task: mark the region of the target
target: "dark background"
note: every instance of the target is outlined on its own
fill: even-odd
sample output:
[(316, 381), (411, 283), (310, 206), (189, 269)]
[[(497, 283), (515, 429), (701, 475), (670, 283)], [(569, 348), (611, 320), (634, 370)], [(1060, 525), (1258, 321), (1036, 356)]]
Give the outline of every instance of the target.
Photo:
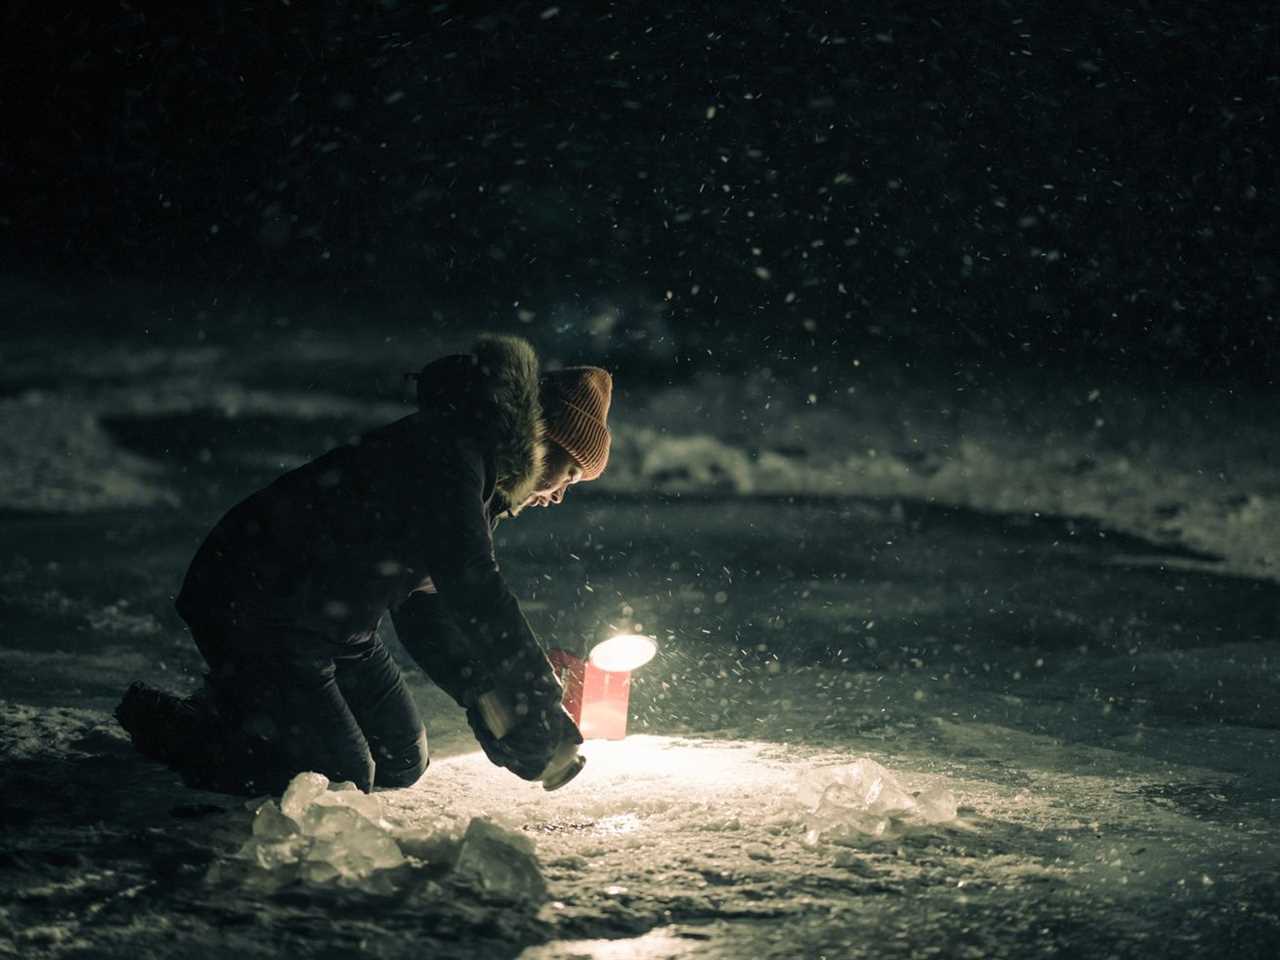
[(868, 351), (1115, 373), (1144, 370), (1177, 380), (1268, 381), (1276, 353), (1277, 207), (1273, 119), (1280, 85), (1274, 3), (939, 2), (647, 4), (339, 2), (136, 2), (65, 6), (16, 0), (1, 17), (0, 252), (8, 275), (124, 305), (79, 320), (100, 327), (173, 315), (175, 302), (282, 303), (340, 317), (351, 304), (394, 323), (525, 328), (536, 341), (589, 325), (613, 363), (666, 369), (681, 360), (736, 367)]

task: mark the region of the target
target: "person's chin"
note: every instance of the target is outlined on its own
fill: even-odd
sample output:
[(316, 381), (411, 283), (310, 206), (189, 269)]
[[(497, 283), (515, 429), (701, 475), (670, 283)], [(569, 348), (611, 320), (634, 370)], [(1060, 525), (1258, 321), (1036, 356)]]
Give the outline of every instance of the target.
[(511, 506), (508, 511), (511, 517), (515, 517), (520, 515), (525, 510), (532, 507), (547, 507), (551, 502), (532, 498), (517, 506)]

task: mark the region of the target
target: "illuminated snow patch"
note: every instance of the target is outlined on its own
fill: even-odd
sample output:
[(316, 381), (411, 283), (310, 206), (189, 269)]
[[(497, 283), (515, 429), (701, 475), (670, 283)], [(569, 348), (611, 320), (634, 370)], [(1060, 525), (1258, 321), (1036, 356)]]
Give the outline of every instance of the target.
[(577, 960), (666, 960), (688, 954), (701, 942), (672, 934), (668, 929), (656, 929), (639, 937), (615, 940), (603, 939), (567, 941), (556, 941), (527, 949), (520, 954), (518, 960), (560, 960), (567, 957)]
[[(795, 767), (767, 755), (778, 750), (777, 745), (748, 741), (703, 741), (655, 736), (633, 736), (621, 741), (588, 741), (581, 750), (588, 760), (584, 771), (567, 787), (551, 794), (490, 764), (482, 753), (476, 752), (433, 762), (426, 776), (412, 789), (385, 794), (402, 817), (438, 817), (444, 810), (456, 816), (488, 816), (528, 824), (550, 821), (598, 824), (610, 818), (647, 818), (665, 814), (663, 824), (645, 824), (662, 830), (687, 821), (688, 816), (706, 817), (709, 808), (722, 806), (774, 812), (793, 806)], [(613, 819), (619, 825), (629, 820)]]

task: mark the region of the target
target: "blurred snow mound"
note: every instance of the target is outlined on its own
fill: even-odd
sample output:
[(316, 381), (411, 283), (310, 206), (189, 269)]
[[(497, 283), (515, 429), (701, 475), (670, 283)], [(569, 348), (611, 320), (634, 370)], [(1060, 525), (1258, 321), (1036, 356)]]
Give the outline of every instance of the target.
[(172, 506), (178, 503), (177, 495), (162, 481), (160, 466), (118, 447), (99, 423), (98, 411), (86, 400), (28, 390), (22, 396), (0, 400), (0, 504), (9, 509), (78, 512), (116, 508)]
[(915, 827), (935, 825), (955, 821), (957, 814), (957, 802), (953, 793), (944, 787), (935, 787), (915, 795), (906, 790), (891, 771), (870, 758), (862, 757), (847, 765), (815, 768), (802, 774), (797, 785), (796, 799), (807, 808), (805, 843), (813, 847), (825, 843), (853, 846), (864, 840), (896, 837)]
[[(110, 750), (133, 751), (128, 737), (113, 718), (94, 710), (83, 708), (38, 706), (0, 699), (0, 756), (8, 763), (43, 758), (57, 757), (61, 761), (97, 754)], [(30, 661), (6, 658), (0, 665), (1, 671)]]
[[(509, 899), (544, 899), (547, 890), (531, 840), (486, 818), (473, 818), (463, 834), (448, 817), (428, 826), (400, 828), (385, 819), (381, 798), (361, 792), (352, 782), (331, 782), (322, 773), (306, 772), (296, 775), (281, 798), (255, 802), (251, 837), (240, 847), (236, 859), (249, 865), (254, 886), (277, 888), (294, 882), (350, 888), (390, 895), (403, 885), (406, 871), (425, 865), (452, 871), (457, 880), (495, 897)], [(221, 879), (224, 871), (216, 865), (211, 880)]]
[(163, 632), (163, 628), (155, 616), (149, 613), (136, 614), (129, 611), (130, 600), (121, 598), (104, 607), (88, 612), (87, 617), (89, 624), (93, 630), (132, 638), (142, 638), (158, 636)]
[[(123, 448), (102, 424), (105, 419), (180, 414), (209, 409), (228, 419), (250, 415), (312, 420), (324, 417), (344, 418), (356, 425), (390, 422), (409, 412), (405, 404), (377, 403), (325, 393), (255, 390), (233, 382), (211, 386), (201, 378), (176, 378), (127, 389), (59, 393), (30, 389), (17, 396), (0, 398), (0, 506), (13, 509), (80, 513), (106, 509), (178, 506), (181, 499), (165, 477), (166, 465)], [(271, 466), (287, 458), (272, 457)]]
[(687, 492), (710, 490), (743, 494), (752, 492), (755, 487), (753, 466), (745, 451), (705, 434), (678, 436), (665, 435), (642, 427), (633, 429), (633, 434), (628, 438), (635, 447), (639, 478), (656, 489)]

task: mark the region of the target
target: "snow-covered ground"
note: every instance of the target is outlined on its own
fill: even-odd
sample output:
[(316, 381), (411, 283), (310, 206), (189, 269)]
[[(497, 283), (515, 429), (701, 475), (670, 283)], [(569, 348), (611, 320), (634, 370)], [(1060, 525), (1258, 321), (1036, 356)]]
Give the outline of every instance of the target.
[[(913, 499), (1008, 514), (1082, 517), (1163, 543), (1177, 543), (1213, 555), (1221, 571), (1276, 580), (1280, 570), (1280, 479), (1273, 456), (1280, 420), (1262, 398), (1211, 385), (1118, 384), (1014, 370), (993, 388), (912, 375), (910, 364), (880, 361), (785, 380), (765, 368), (742, 377), (708, 370), (674, 386), (618, 381), (613, 416), (616, 448), (599, 490), (641, 493), (793, 494)], [(409, 412), (394, 386), (400, 375), (446, 349), (463, 348), (466, 342), (415, 338), (408, 360), (402, 338), (305, 334), (260, 342), (243, 351), (197, 344), (165, 348), (99, 343), (32, 353), (22, 344), (0, 345), (11, 393), (0, 400), (0, 507), (23, 510), (80, 511), (182, 503), (157, 458), (140, 456), (104, 423), (135, 439), (131, 425), (210, 426), (220, 435), (278, 417), (285, 437), (240, 450), (236, 466), (268, 471), (293, 465), (349, 432)], [(384, 387), (378, 400), (338, 389)], [(207, 464), (217, 450), (188, 451)]]
[[(442, 693), (417, 688), (432, 721), (437, 759), (417, 787), (376, 793), (393, 828), (419, 836), (424, 858), (376, 894), (322, 882), (276, 886), (269, 871), (247, 871), (235, 855), (252, 831), (251, 804), (181, 789), (171, 778), (135, 762), (105, 716), (84, 710), (30, 712), (5, 704), (6, 729), (41, 730), (41, 743), (18, 748), (18, 789), (59, 786), (65, 797), (42, 804), (6, 798), (28, 818), (8, 838), (0, 926), (25, 956), (160, 954), (170, 943), (201, 957), (225, 949), (257, 957), (273, 944), (301, 954), (359, 940), (375, 956), (409, 956), (429, 942), (437, 955), (554, 957), (1012, 956), (1090, 954), (1200, 956), (1233, 944), (1236, 956), (1265, 956), (1276, 926), (1274, 819), (1278, 782), (1224, 773), (1220, 761), (1276, 748), (1275, 736), (1231, 727), (1213, 733), (1213, 742), (1177, 742), (1177, 732), (1152, 729), (1152, 750), (1128, 733), (1093, 745), (1020, 730), (1027, 716), (1004, 698), (954, 693), (892, 677), (797, 671), (747, 685), (759, 740), (732, 736), (644, 735), (586, 745), (587, 767), (574, 783), (553, 794), (517, 780), (483, 760)], [(879, 838), (856, 831), (813, 839), (807, 782), (864, 754), (876, 757), (912, 792), (945, 786), (960, 802), (957, 819), (931, 826), (911, 822)], [(545, 897), (510, 900), (438, 868), (472, 818), (487, 818), (528, 838), (547, 886)], [(895, 717), (891, 733), (866, 727), (863, 710), (884, 703)], [(814, 704), (823, 682), (850, 687), (847, 701)], [(113, 764), (127, 779), (114, 785), (94, 781), (93, 769)], [(1195, 762), (1213, 751), (1212, 766)]]
[[(994, 956), (1269, 956), (1280, 929), (1277, 817), (1276, 497), (1273, 414), (1219, 389), (1015, 380), (998, 389), (959, 389), (879, 360), (810, 378), (706, 372), (674, 385), (617, 382), (614, 455), (607, 476), (560, 507), (500, 527), (500, 556), (538, 631), (551, 640), (617, 627), (653, 632), (663, 650), (634, 680), (631, 738), (588, 745), (584, 774), (550, 794), (487, 765), (453, 704), (412, 668), (408, 677), (429, 718), (434, 764), (415, 788), (378, 793), (394, 828), (454, 842), (475, 817), (500, 822), (532, 842), (547, 896), (508, 902), (429, 860), (378, 895), (333, 885), (284, 884), (236, 872), (254, 817), (238, 799), (193, 792), (132, 754), (108, 712), (130, 678), (189, 690), (200, 665), (168, 602), (206, 523), (254, 485), (362, 427), (403, 414), (397, 377), (449, 344), (405, 344), (381, 334), (272, 333), (241, 348), (196, 339), (185, 342), (0, 342), (6, 389), (0, 400), (0, 505), (5, 513), (0, 656), (0, 948), (23, 956), (302, 955), (595, 957)], [(813, 836), (812, 778), (865, 757), (885, 766), (910, 794), (945, 787), (960, 803), (954, 821)]]

